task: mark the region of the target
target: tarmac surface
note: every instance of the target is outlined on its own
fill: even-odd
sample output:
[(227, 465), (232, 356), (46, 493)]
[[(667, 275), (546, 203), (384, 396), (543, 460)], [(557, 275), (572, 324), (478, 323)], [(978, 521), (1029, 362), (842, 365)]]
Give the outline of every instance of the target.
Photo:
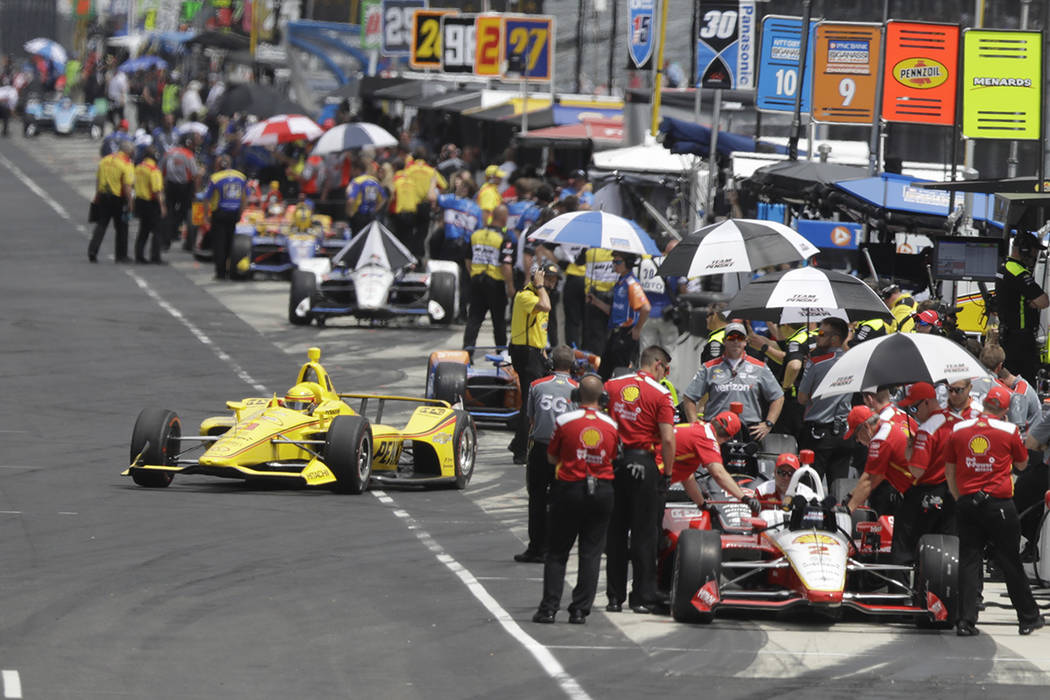
[(1050, 685), (1050, 630), (1020, 638), (1002, 584), (988, 584), (980, 637), (968, 638), (850, 616), (838, 622), (806, 617), (720, 617), (708, 627), (681, 625), (666, 617), (604, 612), (603, 587), (586, 626), (536, 625), (529, 620), (540, 598), (542, 566), (513, 563), (525, 539), (524, 473), (505, 450), (509, 432), (482, 430), (475, 476), (465, 491), (386, 488), (355, 497), (302, 489), (265, 488), (196, 476), (178, 476), (167, 490), (142, 489), (125, 477), (132, 426), (140, 408), (155, 406), (176, 410), (188, 432), (205, 416), (222, 413), (227, 400), (285, 391), (311, 345), (318, 345), (338, 390), (422, 394), (427, 353), (459, 345), (462, 331), (406, 324), (374, 329), (335, 320), (325, 329), (287, 325), (287, 282), (217, 283), (183, 251), (171, 250), (167, 266), (116, 265), (112, 261), (113, 231), (108, 232), (98, 265), (87, 262), (87, 203), (92, 191), (98, 144), (85, 139), (0, 139), (0, 222), (6, 253), (0, 276), (0, 374), (3, 378), (0, 423), (0, 690), (3, 698), (547, 698), (685, 697), (713, 692), (722, 698), (1040, 697)]

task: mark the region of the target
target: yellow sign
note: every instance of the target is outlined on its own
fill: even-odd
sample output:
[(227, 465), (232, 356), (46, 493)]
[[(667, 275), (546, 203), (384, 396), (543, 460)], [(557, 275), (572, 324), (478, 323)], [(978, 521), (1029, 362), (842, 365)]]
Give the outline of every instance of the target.
[(1040, 139), (1042, 62), (1041, 33), (1032, 32), (967, 29), (963, 36), (963, 53), (964, 59), (962, 93), (963, 137), (1020, 140)]
[(441, 16), (448, 14), (456, 14), (457, 10), (442, 10), (420, 9), (414, 12), (412, 16), (412, 37), (410, 57), (410, 64), (413, 68), (422, 69), (442, 69)]

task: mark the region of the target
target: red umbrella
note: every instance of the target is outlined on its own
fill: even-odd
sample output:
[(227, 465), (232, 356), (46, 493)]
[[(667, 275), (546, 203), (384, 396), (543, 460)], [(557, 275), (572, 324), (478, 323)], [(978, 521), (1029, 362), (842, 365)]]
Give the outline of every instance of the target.
[(246, 145), (261, 146), (274, 146), (278, 144), (301, 140), (311, 141), (320, 137), (323, 131), (314, 121), (303, 115), (295, 114), (291, 115), (277, 115), (250, 126), (241, 141)]

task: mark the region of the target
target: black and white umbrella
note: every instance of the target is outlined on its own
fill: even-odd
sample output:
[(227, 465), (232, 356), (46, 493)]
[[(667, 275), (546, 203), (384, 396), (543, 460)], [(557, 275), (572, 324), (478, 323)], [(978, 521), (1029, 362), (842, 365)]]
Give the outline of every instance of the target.
[(834, 364), (814, 391), (814, 396), (826, 396), (852, 393), (873, 387), (920, 382), (936, 383), (941, 381), (952, 382), (986, 376), (988, 372), (973, 355), (949, 339), (936, 335), (913, 333), (894, 333), (861, 344), (847, 351)]
[(819, 320), (827, 316), (835, 316), (852, 321), (880, 318), (893, 319), (892, 314), (885, 304), (870, 287), (855, 277), (836, 271), (813, 267), (807, 267), (771, 273), (754, 280), (738, 292), (727, 304), (732, 317), (788, 323), (793, 319), (803, 317)]
[(700, 228), (685, 238), (668, 254), (658, 273), (664, 276), (694, 277), (726, 273), (748, 273), (770, 266), (803, 261), (817, 253), (818, 248), (793, 229), (777, 222), (747, 219), (729, 219)]
[(333, 258), (333, 265), (343, 264), (355, 271), (370, 264), (395, 272), (416, 261), (415, 257), (391, 232), (378, 222), (374, 222), (353, 237)]

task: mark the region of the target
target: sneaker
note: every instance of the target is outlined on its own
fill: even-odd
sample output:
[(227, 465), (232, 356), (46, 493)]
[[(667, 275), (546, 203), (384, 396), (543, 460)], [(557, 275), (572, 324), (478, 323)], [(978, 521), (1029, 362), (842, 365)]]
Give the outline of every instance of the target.
[(1035, 621), (1024, 623), (1020, 623), (1019, 628), (1019, 635), (1030, 635), (1035, 630), (1043, 628), (1046, 624), (1044, 616), (1040, 615)]
[[(974, 623), (960, 620), (956, 624), (956, 632), (957, 636), (977, 636), (979, 632)], [(1023, 631), (1022, 634), (1026, 634)]]

